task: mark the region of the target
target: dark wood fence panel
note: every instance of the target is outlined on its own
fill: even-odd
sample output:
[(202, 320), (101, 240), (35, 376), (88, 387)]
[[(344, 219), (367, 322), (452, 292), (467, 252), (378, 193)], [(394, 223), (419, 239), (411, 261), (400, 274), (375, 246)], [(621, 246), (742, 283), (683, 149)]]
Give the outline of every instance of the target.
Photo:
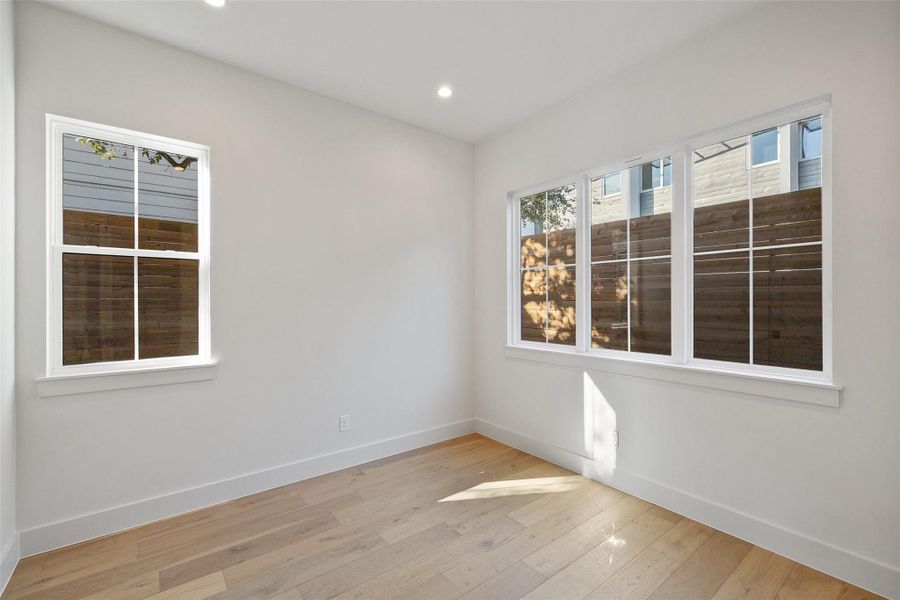
[(669, 258), (632, 261), (631, 270), (631, 351), (636, 352), (667, 355), (671, 354), (671, 263)]
[(754, 363), (759, 364), (813, 370), (822, 370), (822, 263), (821, 246), (806, 246), (754, 252)]
[(671, 254), (671, 214), (666, 212), (661, 214), (638, 217), (630, 219), (631, 257), (636, 258), (656, 256), (663, 256)]
[(63, 365), (71, 365), (97, 362), (129, 360), (134, 358), (134, 345), (133, 258), (126, 257), (74, 254), (64, 254), (62, 259)]
[[(75, 245), (89, 245), (122, 248), (134, 248), (134, 217), (73, 210), (63, 210), (63, 243)], [(196, 223), (145, 218), (139, 218), (139, 240), (141, 248), (148, 249), (196, 252), (198, 235)]]
[(63, 243), (74, 245), (87, 245), (122, 248), (134, 248), (134, 217), (128, 216), (72, 210), (63, 210)]
[(576, 289), (576, 272), (574, 267), (567, 267), (563, 268), (551, 268), (547, 270), (548, 281), (547, 286), (548, 305), (547, 342), (564, 345), (574, 345), (576, 341), (576, 303), (575, 299)]
[(616, 262), (591, 265), (591, 311), (592, 347), (621, 350), (628, 350), (628, 336), (627, 280), (627, 262)]
[[(63, 365), (134, 359), (134, 260), (130, 257), (65, 254), (63, 258)], [(194, 355), (198, 353), (199, 329), (199, 274), (197, 260), (156, 259), (140, 258), (138, 262), (139, 324), (140, 358)], [(64, 210), (64, 244), (134, 248), (134, 222), (133, 217), (72, 210)], [(141, 218), (139, 239), (146, 239), (145, 248), (191, 251), (197, 250), (197, 227), (195, 223)]]
[(791, 244), (822, 241), (821, 187), (753, 199), (753, 230), (754, 246)]
[(546, 301), (547, 286), (545, 269), (538, 270), (523, 271), (520, 278), (521, 292), (520, 300), (521, 310), (521, 339), (525, 341), (546, 342), (545, 332), (547, 324)]
[(576, 230), (573, 228), (556, 231), (551, 231), (547, 233), (547, 247), (548, 263), (551, 265), (558, 265), (567, 264), (574, 265), (576, 261), (575, 249), (576, 243)]
[(532, 268), (546, 265), (546, 259), (547, 255), (546, 246), (546, 237), (544, 233), (540, 233), (521, 237), (520, 244), (520, 260), (522, 268)]
[(627, 259), (627, 220), (620, 220), (591, 225), (591, 261), (597, 261), (618, 260)]
[(141, 358), (151, 358), (194, 355), (198, 353), (199, 327), (198, 311), (199, 289), (199, 266), (197, 260), (138, 258), (138, 292), (139, 354)]
[(694, 356), (700, 358), (745, 363), (749, 362), (749, 253), (734, 253), (697, 256), (694, 260)]
[(730, 249), (741, 249), (749, 246), (749, 200), (744, 200), (737, 201), (702, 207), (694, 208), (694, 252), (700, 252)]

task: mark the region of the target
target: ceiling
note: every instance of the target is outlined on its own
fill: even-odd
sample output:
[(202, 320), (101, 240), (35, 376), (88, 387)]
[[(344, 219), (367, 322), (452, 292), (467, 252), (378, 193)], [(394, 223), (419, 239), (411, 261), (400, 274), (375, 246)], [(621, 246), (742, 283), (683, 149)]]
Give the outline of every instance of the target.
[[(200, 0), (115, 2), (92, 0), (54, 0), (55, 6), (233, 65), (441, 133), (474, 142), (617, 73), (660, 55), (667, 49), (717, 27), (762, 4), (756, 1), (684, 2), (298, 2), (255, 0), (231, 0), (222, 8), (214, 8)], [(444, 101), (435, 92), (441, 84), (451, 85), (455, 94)]]

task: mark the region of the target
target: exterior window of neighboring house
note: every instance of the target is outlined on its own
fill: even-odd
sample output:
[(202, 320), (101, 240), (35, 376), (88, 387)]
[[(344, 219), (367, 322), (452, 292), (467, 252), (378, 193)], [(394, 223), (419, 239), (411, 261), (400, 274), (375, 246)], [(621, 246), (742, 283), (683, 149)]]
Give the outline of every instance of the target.
[[(511, 194), (512, 235), (516, 241), (510, 280), (510, 313), (511, 343), (569, 345), (571, 352), (750, 372), (781, 377), (831, 381), (830, 280), (824, 204), (822, 164), (826, 148), (827, 104), (818, 104), (806, 114), (793, 108), (789, 118), (760, 120), (743, 133), (736, 127), (721, 136), (706, 135), (661, 157), (634, 164), (622, 162), (573, 177), (574, 183), (538, 193)], [(576, 239), (585, 245), (576, 252)]]
[(518, 240), (520, 259), (519, 279), (520, 295), (521, 341), (574, 346), (576, 337), (575, 286), (576, 281), (575, 228), (576, 195), (574, 183), (521, 197), (517, 206), (518, 220), (520, 224)]
[(751, 158), (754, 166), (770, 163), (778, 160), (779, 156), (779, 132), (777, 128), (773, 128), (766, 131), (753, 134), (751, 142), (752, 149)]
[[(662, 191), (671, 184), (671, 157), (644, 163), (621, 172), (624, 183), (619, 196), (611, 197), (598, 194), (600, 186), (610, 175), (591, 179), (591, 219), (590, 242), (591, 286), (591, 348), (668, 355), (671, 351), (670, 321), (671, 237), (671, 195)], [(640, 192), (629, 184), (639, 177), (641, 181)]]
[(621, 179), (620, 172), (617, 171), (603, 177), (603, 196), (610, 196), (618, 194), (621, 192)]
[(801, 136), (801, 159), (805, 159), (820, 158), (822, 151), (822, 132), (821, 117), (801, 122), (800, 126)]
[(800, 149), (798, 165), (798, 189), (807, 189), (821, 186), (822, 152), (822, 119), (819, 117), (800, 122), (799, 126), (800, 144)]
[(645, 191), (671, 185), (671, 158), (666, 158), (642, 164), (640, 172), (641, 176), (641, 190)]
[(208, 147), (70, 119), (48, 116), (48, 212), (50, 235), (48, 253), (48, 376), (194, 364), (209, 361), (208, 265), (209, 261), (209, 212)]

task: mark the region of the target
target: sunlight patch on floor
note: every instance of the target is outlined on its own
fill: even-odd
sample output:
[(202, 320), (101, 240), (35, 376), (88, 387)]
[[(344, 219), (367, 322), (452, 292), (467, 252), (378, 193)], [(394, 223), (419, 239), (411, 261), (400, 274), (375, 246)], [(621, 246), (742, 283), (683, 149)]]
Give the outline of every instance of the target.
[(558, 493), (569, 491), (576, 487), (583, 479), (578, 476), (564, 476), (562, 477), (554, 477), (495, 481), (482, 483), (442, 499), (438, 502), (458, 501), (520, 495)]

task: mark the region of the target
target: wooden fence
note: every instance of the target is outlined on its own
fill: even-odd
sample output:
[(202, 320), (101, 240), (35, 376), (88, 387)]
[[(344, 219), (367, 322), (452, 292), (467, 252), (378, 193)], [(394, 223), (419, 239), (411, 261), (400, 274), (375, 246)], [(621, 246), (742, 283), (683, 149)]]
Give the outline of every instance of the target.
[[(134, 259), (127, 257), (66, 253), (63, 257), (63, 365), (134, 359)], [(157, 258), (138, 258), (137, 263), (139, 353), (141, 358), (192, 355), (198, 352), (199, 328), (198, 316), (199, 296), (199, 270), (197, 260)], [(132, 217), (66, 210), (64, 214), (64, 243), (71, 244), (134, 247), (134, 222)], [(140, 218), (138, 239), (141, 248), (197, 251), (197, 229), (194, 223)]]
[[(665, 355), (670, 352), (671, 261), (667, 258), (671, 246), (670, 214), (663, 214), (591, 225), (591, 261), (619, 261), (591, 266), (591, 326), (593, 347), (628, 349), (628, 291), (626, 281), (627, 234), (630, 227), (632, 258), (645, 258), (631, 263), (631, 350)], [(694, 215), (694, 249), (697, 253), (726, 250), (736, 251), (694, 257), (694, 352), (696, 357), (747, 363), (750, 359), (750, 202), (743, 200), (696, 208)], [(822, 368), (822, 261), (820, 244), (753, 251), (753, 363), (816, 370)], [(522, 266), (551, 268), (522, 272), (522, 340), (575, 344), (575, 230), (568, 230), (522, 237)], [(755, 247), (821, 242), (821, 188), (810, 189), (753, 199), (753, 243)]]

